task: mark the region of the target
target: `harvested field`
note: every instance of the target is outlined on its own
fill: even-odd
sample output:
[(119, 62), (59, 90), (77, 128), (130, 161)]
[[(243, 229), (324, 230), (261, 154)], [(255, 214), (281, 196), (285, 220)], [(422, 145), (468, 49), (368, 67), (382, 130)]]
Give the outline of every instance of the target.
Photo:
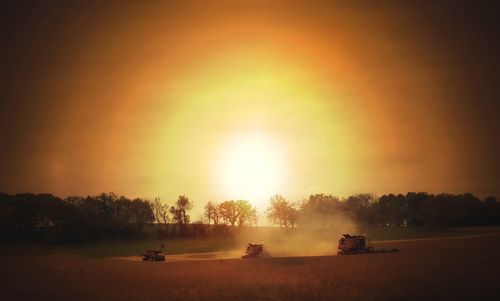
[(377, 243), (381, 247), (395, 247), (400, 249), (400, 253), (370, 254), (346, 256), (286, 257), (250, 260), (205, 258), (199, 255), (203, 260), (181, 260), (173, 262), (145, 262), (115, 259), (93, 259), (69, 255), (6, 256), (0, 258), (2, 295), (8, 300), (227, 300), (427, 300), (431, 299), (448, 300), (491, 300), (498, 295), (498, 282), (500, 278), (500, 234), (488, 234), (483, 236)]

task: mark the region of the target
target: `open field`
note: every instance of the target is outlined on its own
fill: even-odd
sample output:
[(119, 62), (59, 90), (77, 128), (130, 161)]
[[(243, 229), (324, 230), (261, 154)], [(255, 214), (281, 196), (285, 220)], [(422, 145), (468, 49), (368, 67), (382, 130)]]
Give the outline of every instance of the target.
[(489, 233), (477, 236), (379, 243), (378, 247), (388, 248), (396, 247), (400, 249), (400, 253), (372, 254), (344, 256), (288, 257), (244, 260), (238, 259), (168, 262), (142, 262), (114, 259), (99, 259), (66, 254), (13, 256), (0, 257), (0, 268), (2, 275), (1, 287), (3, 300), (219, 300), (223, 299), (236, 300), (426, 300), (430, 299), (449, 300), (492, 300), (497, 297), (500, 274), (500, 234)]
[[(169, 255), (191, 253), (228, 252), (236, 249), (242, 251), (245, 247), (247, 242), (256, 242), (263, 241), (272, 248), (273, 243), (280, 245), (285, 241), (292, 239), (293, 243), (309, 245), (309, 242), (304, 242), (310, 235), (297, 235), (293, 233), (287, 233), (283, 236), (283, 231), (278, 228), (250, 228), (249, 233), (231, 236), (180, 237), (165, 239), (156, 238), (135, 240), (112, 240), (108, 241), (84, 243), (66, 246), (58, 246), (42, 244), (0, 241), (0, 256), (57, 254), (78, 255), (95, 258), (135, 256), (141, 254), (147, 249), (158, 248), (162, 243), (166, 246), (165, 253)], [(475, 235), (500, 231), (499, 227), (453, 228), (428, 228), (424, 227), (412, 228), (379, 228), (371, 227), (358, 229), (356, 233), (366, 233), (373, 241), (397, 240), (440, 237), (454, 237)], [(324, 246), (320, 253), (330, 252), (331, 246), (336, 247), (336, 243), (339, 237), (339, 233), (330, 233), (323, 231), (314, 235), (314, 243)]]

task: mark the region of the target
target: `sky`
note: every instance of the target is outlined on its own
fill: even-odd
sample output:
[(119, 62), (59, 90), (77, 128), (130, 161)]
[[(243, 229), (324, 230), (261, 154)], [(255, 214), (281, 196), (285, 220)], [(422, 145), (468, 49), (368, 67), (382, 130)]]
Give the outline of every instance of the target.
[(14, 1), (0, 5), (0, 96), (0, 192), (49, 192), (60, 196), (87, 195), (109, 192), (135, 197), (159, 197), (172, 203), (178, 194), (186, 194), (200, 209), (207, 200), (248, 199), (262, 209), (270, 195), (279, 194), (297, 201), (317, 192), (345, 196), (354, 193), (405, 193), (409, 191), (465, 193), (500, 196), (500, 92), (498, 81), (500, 66), (500, 18), (493, 2), (423, 1), (209, 1), (76, 1), (71, 3), (47, 1)]

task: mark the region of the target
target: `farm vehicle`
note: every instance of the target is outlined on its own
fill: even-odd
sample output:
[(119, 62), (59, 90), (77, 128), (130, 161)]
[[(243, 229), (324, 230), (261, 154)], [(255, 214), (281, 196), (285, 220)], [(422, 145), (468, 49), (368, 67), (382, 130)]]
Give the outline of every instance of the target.
[(263, 243), (259, 244), (251, 244), (249, 243), (246, 249), (245, 255), (242, 256), (242, 258), (252, 258), (265, 257), (269, 257), (269, 254), (265, 248)]
[(394, 252), (398, 252), (398, 249), (392, 248), (394, 249), (375, 249), (369, 238), (364, 235), (358, 235), (342, 234), (343, 237), (339, 239), (338, 249), (337, 254), (342, 255), (348, 255), (364, 253), (381, 253)]

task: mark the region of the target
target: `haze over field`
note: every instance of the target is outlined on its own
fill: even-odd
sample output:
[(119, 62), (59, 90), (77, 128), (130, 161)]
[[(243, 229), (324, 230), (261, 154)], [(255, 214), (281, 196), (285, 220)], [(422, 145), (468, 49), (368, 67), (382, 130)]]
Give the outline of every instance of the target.
[(315, 193), (346, 194), (360, 192), (389, 193), (419, 191), (460, 193), (469, 191), (482, 196), (500, 193), (499, 127), (498, 118), (500, 94), (497, 85), (499, 29), (495, 10), (485, 4), (464, 4), (453, 2), (453, 6), (433, 3), (302, 1), (207, 1), (131, 2), (120, 1), (102, 4), (62, 3), (1, 4), (2, 48), (0, 52), (0, 141), (0, 192), (50, 192), (60, 196), (97, 194), (107, 190), (130, 196), (156, 197), (172, 203), (180, 193), (188, 195), (199, 213), (207, 200), (248, 199), (262, 210), (270, 196), (279, 193), (294, 201)]
[(5, 277), (2, 288), (3, 296), (10, 300), (39, 298), (45, 300), (160, 300), (164, 299), (187, 300), (260, 300), (264, 299), (279, 300), (330, 300), (334, 299), (349, 300), (385, 299), (402, 300), (458, 300), (463, 299), (494, 300), (498, 290), (497, 285), (500, 268), (497, 254), (500, 247), (498, 233), (490, 236), (437, 240), (422, 240), (392, 243), (388, 245), (398, 247), (401, 251), (397, 253), (343, 256), (299, 257), (245, 260), (240, 259), (166, 262), (136, 262), (129, 260), (99, 260), (69, 255), (55, 254), (46, 256), (0, 257), (0, 266), (7, 275), (23, 275), (16, 277)]

